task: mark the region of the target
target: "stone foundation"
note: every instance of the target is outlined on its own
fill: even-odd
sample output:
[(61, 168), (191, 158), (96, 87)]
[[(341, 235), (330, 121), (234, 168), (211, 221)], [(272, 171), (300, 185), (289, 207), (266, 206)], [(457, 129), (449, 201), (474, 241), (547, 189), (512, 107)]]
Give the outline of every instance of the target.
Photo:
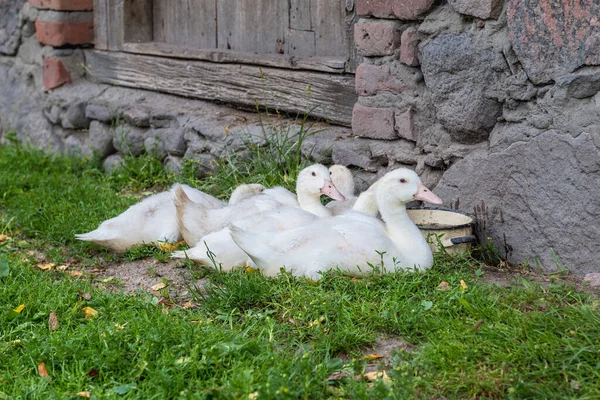
[[(491, 239), (509, 262), (537, 264), (549, 271), (558, 269), (555, 257), (563, 267), (579, 273), (600, 271), (594, 252), (599, 235), (600, 149), (600, 29), (594, 22), (600, 6), (592, 4), (567, 9), (563, 1), (452, 0), (440, 3), (429, 0), (355, 0), (355, 10), (361, 18), (355, 26), (356, 47), (363, 59), (356, 72), (356, 89), (359, 99), (353, 110), (352, 129), (315, 123), (311, 130), (322, 130), (309, 138), (302, 149), (316, 159), (351, 166), (361, 189), (390, 169), (406, 166), (415, 169), (449, 206), (478, 214), (480, 240)], [(152, 92), (95, 84), (85, 70), (85, 49), (90, 37), (91, 1), (31, 1), (39, 10), (20, 0), (11, 0), (0, 5), (0, 135), (14, 129), (21, 140), (52, 151), (85, 154), (96, 151), (104, 158), (107, 170), (119, 164), (123, 153), (139, 154), (149, 150), (163, 159), (166, 167), (177, 171), (184, 157), (195, 161), (199, 177), (209, 172), (227, 150), (242, 152), (247, 134), (261, 135), (263, 131), (257, 114), (219, 105)], [(296, 131), (299, 124), (292, 119), (273, 121)], [(61, 29), (40, 29), (40, 23), (63, 24)]]

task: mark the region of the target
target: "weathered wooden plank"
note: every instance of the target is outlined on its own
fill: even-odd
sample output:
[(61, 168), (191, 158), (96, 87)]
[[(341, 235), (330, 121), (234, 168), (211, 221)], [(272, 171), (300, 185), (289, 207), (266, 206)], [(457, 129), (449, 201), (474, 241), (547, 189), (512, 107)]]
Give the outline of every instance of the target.
[(313, 28), (311, 28), (310, 0), (290, 0), (290, 29), (309, 31)]
[(293, 56), (306, 57), (315, 56), (315, 32), (309, 31), (298, 30), (290, 29), (288, 35), (288, 53)]
[(94, 0), (94, 44), (97, 49), (106, 50), (108, 49), (108, 28), (107, 24), (108, 20), (107, 16), (108, 14), (108, 0)]
[(343, 56), (348, 56), (348, 43), (344, 28), (344, 22), (346, 15), (345, 4), (345, 0), (311, 0), (311, 11), (312, 25), (313, 29), (316, 33), (316, 55)]
[(123, 50), (130, 53), (153, 55), (176, 58), (208, 61), (226, 63), (237, 63), (294, 69), (298, 69), (336, 73), (343, 73), (346, 66), (346, 61), (344, 57), (298, 57), (289, 55), (275, 54), (260, 54), (228, 50), (210, 49), (198, 49), (193, 47), (154, 42), (148, 43), (124, 43)]
[(158, 42), (192, 46), (200, 48), (216, 48), (216, 29), (217, 25), (216, 16), (216, 2), (213, 0), (178, 0), (173, 2), (159, 1), (154, 1), (154, 40)]
[(108, 49), (116, 51), (121, 50), (124, 42), (124, 0), (107, 0), (107, 27)]
[(218, 23), (217, 44), (219, 49), (261, 53), (284, 53), (286, 37), (289, 24), (289, 1), (273, 0), (219, 0), (217, 6), (217, 19)]
[(152, 0), (129, 0), (124, 3), (125, 7), (124, 14), (124, 28), (125, 42), (147, 42), (152, 40), (153, 36), (153, 11)]
[(236, 64), (222, 64), (203, 61), (183, 60), (115, 52), (86, 50), (86, 61), (92, 77), (99, 82), (159, 91), (190, 97), (211, 100), (216, 100), (253, 108), (257, 102), (262, 105), (293, 113), (305, 113), (312, 109), (312, 116), (328, 119), (332, 123), (350, 126), (353, 105), (358, 100), (354, 90), (354, 75), (347, 75), (285, 70)]

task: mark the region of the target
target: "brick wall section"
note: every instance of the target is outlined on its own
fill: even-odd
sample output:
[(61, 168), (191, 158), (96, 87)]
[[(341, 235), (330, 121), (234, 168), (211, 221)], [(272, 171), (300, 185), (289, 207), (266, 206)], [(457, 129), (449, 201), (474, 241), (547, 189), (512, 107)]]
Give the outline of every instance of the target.
[(30, 6), (40, 9), (47, 9), (59, 11), (91, 11), (93, 8), (93, 0), (29, 0)]
[[(93, 9), (94, 0), (29, 0), (29, 5), (40, 10), (35, 22), (36, 38), (41, 44), (55, 47), (91, 45), (94, 40)], [(71, 62), (68, 55), (62, 56), (55, 55), (50, 57), (45, 57), (43, 67), (43, 85), (46, 90), (51, 90), (65, 84), (72, 84), (73, 76), (79, 75), (77, 71), (69, 70), (66, 65), (72, 68), (75, 63)]]

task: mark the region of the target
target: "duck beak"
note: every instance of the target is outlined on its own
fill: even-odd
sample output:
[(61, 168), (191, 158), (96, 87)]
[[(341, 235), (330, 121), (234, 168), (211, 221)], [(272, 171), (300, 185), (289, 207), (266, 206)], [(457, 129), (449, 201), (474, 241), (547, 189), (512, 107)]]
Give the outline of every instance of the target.
[(324, 184), (320, 191), (321, 193), (322, 194), (327, 196), (335, 200), (341, 201), (345, 201), (346, 199), (339, 191), (332, 182), (331, 180), (325, 180)]
[(441, 199), (430, 190), (424, 185), (420, 182), (418, 185), (418, 190), (416, 194), (412, 196), (416, 200), (420, 200), (434, 204), (438, 204), (439, 205), (443, 204), (443, 200)]

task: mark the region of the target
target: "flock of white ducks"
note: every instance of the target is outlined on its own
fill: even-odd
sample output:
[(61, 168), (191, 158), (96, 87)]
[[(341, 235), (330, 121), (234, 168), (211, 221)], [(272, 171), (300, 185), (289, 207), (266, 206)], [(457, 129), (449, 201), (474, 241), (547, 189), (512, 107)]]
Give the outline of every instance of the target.
[[(442, 200), (425, 187), (414, 171), (403, 168), (389, 172), (356, 198), (352, 174), (346, 167), (335, 165), (329, 168), (319, 164), (314, 164), (302, 170), (298, 176), (295, 194), (282, 187), (266, 188), (257, 184), (242, 185), (235, 189), (227, 204), (214, 197), (186, 185), (176, 184), (168, 191), (153, 195), (134, 205), (117, 217), (105, 221), (95, 230), (75, 237), (121, 252), (136, 244), (164, 241), (175, 242), (183, 238), (191, 249), (172, 253), (173, 258), (188, 258), (211, 267), (216, 262), (224, 271), (246, 264), (258, 269), (266, 276), (278, 275), (282, 267), (296, 275), (316, 280), (323, 271), (337, 268), (351, 275), (366, 275), (371, 272), (369, 265), (378, 266), (384, 273), (400, 269), (425, 269), (431, 267), (433, 258), (430, 247), (407, 213), (406, 204), (414, 200), (420, 200), (435, 204), (442, 204)], [(321, 202), (321, 194), (335, 200), (324, 206)]]

